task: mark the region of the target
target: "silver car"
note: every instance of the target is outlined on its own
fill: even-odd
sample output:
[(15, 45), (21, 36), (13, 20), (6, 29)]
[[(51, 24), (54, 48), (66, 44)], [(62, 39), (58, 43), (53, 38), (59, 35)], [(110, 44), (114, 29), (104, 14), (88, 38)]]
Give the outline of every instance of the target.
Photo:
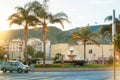
[(6, 61), (8, 62), (4, 62), (1, 66), (1, 70), (4, 72), (8, 71), (12, 72), (13, 71), (17, 71), (18, 73), (22, 73), (24, 71), (26, 73), (28, 73), (30, 71), (30, 67), (26, 65), (25, 66), (22, 62), (16, 61)]

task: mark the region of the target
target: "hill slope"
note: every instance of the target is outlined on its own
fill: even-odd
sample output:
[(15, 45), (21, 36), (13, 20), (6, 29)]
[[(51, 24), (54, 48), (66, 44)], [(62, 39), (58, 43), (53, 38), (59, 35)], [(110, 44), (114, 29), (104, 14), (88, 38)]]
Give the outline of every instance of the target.
[[(51, 41), (52, 44), (59, 43), (69, 43), (69, 41), (72, 36), (72, 32), (76, 31), (78, 28), (72, 29), (67, 31), (63, 31), (55, 27), (49, 27), (48, 30), (49, 28), (47, 35), (47, 39)], [(24, 33), (23, 29), (18, 29), (20, 30), (12, 30), (1, 32), (0, 33), (0, 39), (7, 40), (9, 40), (17, 38), (24, 39)], [(39, 30), (35, 31), (34, 29), (30, 29), (29, 32), (28, 37), (30, 38), (34, 37), (39, 38), (42, 40), (42, 28), (41, 27), (37, 29)], [(90, 29), (91, 31), (98, 32), (101, 27), (102, 26), (98, 25), (96, 26), (91, 26)]]

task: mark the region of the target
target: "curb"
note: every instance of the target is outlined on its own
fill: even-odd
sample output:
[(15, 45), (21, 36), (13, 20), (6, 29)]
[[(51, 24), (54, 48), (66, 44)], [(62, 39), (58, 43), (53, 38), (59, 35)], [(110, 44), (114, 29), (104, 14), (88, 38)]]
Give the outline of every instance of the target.
[[(104, 68), (33, 68), (35, 69), (31, 69), (30, 72), (73, 72), (86, 71), (107, 71), (108, 70), (109, 71), (114, 69), (112, 68), (108, 68), (110, 69), (106, 68), (108, 69)], [(119, 70), (120, 70), (120, 69), (116, 69)]]

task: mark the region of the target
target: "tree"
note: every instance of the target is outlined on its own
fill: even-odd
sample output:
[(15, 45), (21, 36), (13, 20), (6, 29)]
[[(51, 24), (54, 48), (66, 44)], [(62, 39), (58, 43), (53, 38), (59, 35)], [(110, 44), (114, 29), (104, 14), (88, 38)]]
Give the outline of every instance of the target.
[(83, 27), (78, 30), (79, 31), (74, 32), (72, 38), (71, 37), (70, 41), (78, 40), (76, 41), (82, 41), (84, 45), (84, 60), (86, 60), (86, 45), (87, 41), (91, 41), (96, 44), (99, 45), (94, 39), (97, 35), (97, 34), (90, 31), (89, 26), (85, 27)]
[(111, 24), (109, 25), (104, 25), (100, 28), (99, 33), (105, 36), (108, 34), (110, 34), (111, 36), (112, 32), (112, 25)]
[(70, 22), (68, 20), (68, 16), (64, 13), (62, 12), (55, 14), (54, 15), (49, 12), (48, 11), (48, 7), (47, 2), (50, 0), (43, 0), (43, 2), (41, 5), (39, 2), (35, 1), (31, 3), (28, 4), (34, 14), (34, 16), (35, 14), (38, 19), (39, 19), (39, 23), (36, 24), (41, 25), (42, 25), (43, 29), (42, 32), (43, 30), (43, 41), (44, 49), (43, 54), (44, 52), (43, 62), (44, 68), (46, 64), (45, 65), (46, 55), (46, 41), (47, 37), (46, 39), (48, 28), (48, 24), (59, 23), (61, 24), (64, 29), (64, 25), (63, 22), (65, 21)]
[(55, 63), (62, 62), (63, 58), (64, 55), (60, 53), (57, 53), (55, 56), (54, 61)]
[(0, 60), (3, 60), (4, 59), (4, 55), (7, 54), (7, 53), (3, 47), (1, 45), (0, 48)]
[(120, 60), (120, 34), (119, 34), (115, 36), (114, 41), (114, 50), (118, 52), (119, 54), (119, 62)]
[[(104, 54), (103, 49), (103, 45), (105, 41), (105, 35), (106, 37), (109, 32), (105, 31), (107, 32), (103, 32), (103, 28), (102, 27), (99, 31), (99, 39), (101, 39), (102, 43), (101, 41), (102, 49), (102, 62), (104, 65)], [(106, 28), (107, 30), (109, 29), (107, 28)]]
[(43, 52), (39, 51), (34, 54), (34, 58), (43, 58)]
[(27, 47), (27, 51), (28, 55), (33, 57), (34, 55), (34, 48), (32, 46), (28, 45)]
[[(112, 24), (108, 24), (110, 25), (103, 25), (102, 29), (101, 27), (101, 32), (104, 33), (108, 34), (112, 34)], [(118, 18), (115, 18), (116, 26), (116, 30), (119, 35), (120, 32), (120, 14)], [(112, 21), (112, 16), (110, 15), (111, 16), (107, 16), (104, 21)]]
[(28, 36), (28, 32), (29, 28), (27, 27), (35, 27), (36, 23), (34, 23), (38, 21), (38, 19), (33, 15), (32, 14), (30, 11), (30, 8), (25, 5), (24, 7), (16, 7), (16, 12), (9, 16), (8, 19), (10, 27), (12, 26), (10, 25), (16, 24), (20, 26), (21, 28), (21, 26), (24, 27), (24, 35), (25, 43), (24, 56), (26, 62), (28, 57), (27, 52), (27, 46)]
[(120, 34), (119, 34), (115, 36), (114, 41), (114, 49), (119, 52), (120, 52)]

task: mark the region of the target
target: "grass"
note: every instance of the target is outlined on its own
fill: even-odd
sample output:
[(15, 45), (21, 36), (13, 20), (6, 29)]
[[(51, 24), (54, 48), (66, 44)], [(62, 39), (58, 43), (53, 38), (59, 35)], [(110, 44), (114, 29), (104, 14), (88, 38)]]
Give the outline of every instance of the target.
[[(64, 64), (64, 68), (113, 68), (113, 65), (111, 64), (86, 64), (83, 66), (75, 66), (72, 64)], [(63, 64), (46, 64), (46, 68), (63, 68)], [(38, 68), (44, 68), (42, 64), (35, 64), (35, 67)], [(120, 65), (117, 65), (116, 68), (120, 68)]]
[[(63, 67), (63, 65), (61, 64), (46, 64), (46, 68), (59, 68)], [(43, 65), (41, 64), (35, 64), (35, 67), (38, 68), (43, 68)], [(64, 64), (65, 69), (66, 68), (68, 68), (72, 66), (71, 64)]]

